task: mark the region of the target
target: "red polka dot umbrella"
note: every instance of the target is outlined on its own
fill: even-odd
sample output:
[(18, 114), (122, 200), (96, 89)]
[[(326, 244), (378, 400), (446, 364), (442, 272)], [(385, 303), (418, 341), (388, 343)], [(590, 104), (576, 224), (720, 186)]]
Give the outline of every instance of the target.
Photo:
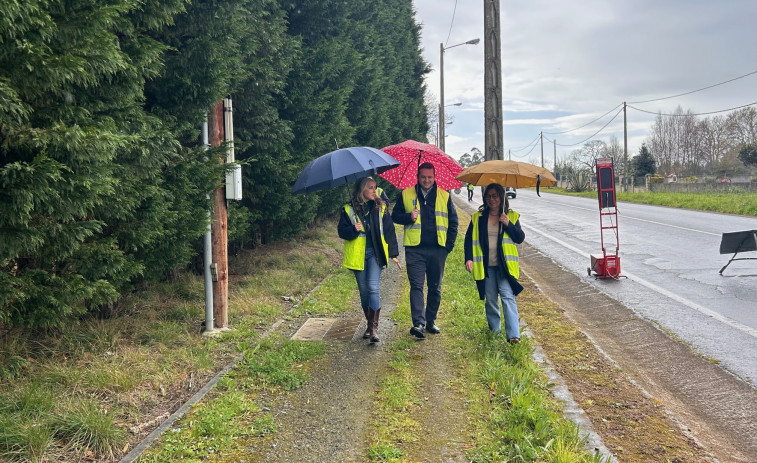
[(442, 189), (449, 190), (462, 187), (462, 182), (454, 178), (464, 169), (453, 159), (434, 145), (418, 142), (411, 139), (401, 143), (382, 148), (383, 151), (398, 160), (401, 164), (397, 167), (380, 174), (380, 176), (388, 181), (394, 186), (402, 189), (410, 187), (417, 183), (417, 176), (418, 166), (425, 162), (430, 162), (435, 168), (437, 186)]

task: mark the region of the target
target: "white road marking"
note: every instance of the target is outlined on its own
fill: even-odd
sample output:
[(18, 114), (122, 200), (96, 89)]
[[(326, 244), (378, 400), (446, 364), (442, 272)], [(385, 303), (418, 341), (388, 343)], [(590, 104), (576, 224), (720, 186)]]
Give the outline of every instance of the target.
[[(618, 208), (618, 213), (621, 217), (638, 221), (650, 223), (657, 225), (669, 227), (683, 230), (706, 234), (714, 236), (722, 236), (718, 233), (715, 233), (684, 227), (649, 220), (626, 215), (621, 212), (621, 208)], [(562, 203), (554, 201), (544, 201), (549, 202), (559, 205), (561, 207), (570, 207), (583, 210), (590, 211), (597, 211), (598, 209), (593, 208), (589, 208), (567, 204)]]
[[(731, 319), (676, 294), (626, 271), (622, 271), (623, 275), (636, 282), (658, 293), (676, 301), (688, 307), (731, 327), (739, 330), (750, 336), (757, 338), (757, 329), (748, 326)], [(578, 254), (585, 256), (591, 254), (567, 243), (554, 236), (553, 236), (528, 225), (522, 224), (521, 226), (546, 238), (553, 241), (566, 248)]]

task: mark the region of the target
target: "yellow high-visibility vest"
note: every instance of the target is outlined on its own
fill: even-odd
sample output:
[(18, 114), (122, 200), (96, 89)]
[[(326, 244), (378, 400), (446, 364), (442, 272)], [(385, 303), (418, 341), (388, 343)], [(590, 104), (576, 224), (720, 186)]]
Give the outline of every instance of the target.
[[(449, 198), (449, 194), (445, 191), (437, 187), (435, 207), (436, 230), (437, 234), (438, 244), (443, 247), (446, 245), (447, 231), (449, 223), (447, 206)], [(421, 214), (419, 213), (415, 222), (409, 225), (404, 225), (404, 246), (416, 246), (420, 244), (421, 236)], [(403, 202), (406, 212), (412, 211), (416, 206), (413, 201), (417, 202), (416, 187), (411, 187), (403, 190), (402, 195)]]
[[(473, 228), (472, 232), (473, 270), (473, 275), (475, 280), (483, 280), (485, 277), (485, 266), (479, 233), (479, 219), (483, 213), (475, 212), (472, 216), (472, 224)], [(508, 271), (514, 278), (519, 279), (519, 257), (517, 247), (505, 230), (502, 240), (502, 248)], [(520, 214), (510, 209), (507, 215), (511, 223), (517, 222)], [(489, 252), (496, 252), (496, 249), (490, 249)]]
[[(366, 243), (366, 235), (362, 230), (356, 239), (350, 240), (344, 240), (343, 261), (342, 265), (346, 268), (360, 271), (364, 270)], [(386, 206), (384, 203), (379, 210), (379, 226), (378, 230), (380, 234), (380, 238), (383, 249), (386, 263), (389, 261), (388, 246), (383, 233), (383, 218)], [(354, 212), (353, 208), (349, 204), (345, 204), (344, 209), (353, 225), (361, 220)]]

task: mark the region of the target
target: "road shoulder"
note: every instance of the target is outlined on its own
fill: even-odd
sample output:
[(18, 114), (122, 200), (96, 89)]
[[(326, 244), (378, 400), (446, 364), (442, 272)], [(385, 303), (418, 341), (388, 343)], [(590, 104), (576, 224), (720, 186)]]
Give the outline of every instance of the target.
[[(593, 288), (576, 275), (561, 268), (553, 261), (528, 244), (522, 246), (521, 259), (525, 271), (543, 293), (547, 295), (575, 325), (577, 330), (586, 335), (611, 365), (629, 379), (643, 394), (644, 401), (635, 403), (615, 401), (617, 408), (638, 410), (641, 403), (658, 404), (679, 424), (678, 428), (686, 437), (699, 442), (721, 461), (746, 462), (757, 461), (757, 392), (747, 384), (694, 352), (686, 345), (669, 336), (652, 323), (642, 319), (620, 303)], [(604, 426), (609, 422), (600, 410), (593, 410), (601, 391), (592, 392), (580, 382), (583, 375), (574, 373), (578, 365), (566, 365), (554, 359), (561, 346), (556, 345), (549, 349), (550, 340), (542, 338), (538, 341), (543, 344), (548, 357), (553, 361), (576, 399), (585, 409), (597, 431), (611, 450), (618, 455), (617, 446), (623, 446), (622, 438), (614, 442), (612, 426)], [(623, 284), (612, 280), (608, 284)], [(698, 457), (708, 459), (702, 452)]]

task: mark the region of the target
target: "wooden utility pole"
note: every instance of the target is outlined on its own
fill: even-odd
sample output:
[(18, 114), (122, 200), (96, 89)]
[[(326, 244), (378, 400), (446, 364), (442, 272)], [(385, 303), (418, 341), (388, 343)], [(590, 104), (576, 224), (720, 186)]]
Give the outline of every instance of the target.
[(541, 159), (541, 166), (543, 169), (544, 165), (544, 157), (543, 138), (543, 132), (540, 132), (540, 139)]
[[(226, 190), (225, 185), (221, 185), (214, 193), (213, 204), (213, 218), (211, 223), (212, 243), (212, 267), (215, 271), (213, 272), (213, 302), (214, 328), (227, 328), (228, 322), (228, 253), (227, 234), (228, 228), (227, 213)], [(208, 118), (209, 142), (211, 147), (217, 147), (221, 145), (224, 139), (224, 114), (223, 101), (221, 100), (209, 113)], [(218, 160), (222, 165), (226, 162), (225, 155)]]
[(500, 0), (484, 0), (485, 42), (485, 160), (503, 160), (503, 133), (502, 94), (500, 21)]
[(557, 166), (557, 159), (556, 144), (556, 140), (557, 139), (553, 140), (554, 155), (553, 172), (556, 170)]

